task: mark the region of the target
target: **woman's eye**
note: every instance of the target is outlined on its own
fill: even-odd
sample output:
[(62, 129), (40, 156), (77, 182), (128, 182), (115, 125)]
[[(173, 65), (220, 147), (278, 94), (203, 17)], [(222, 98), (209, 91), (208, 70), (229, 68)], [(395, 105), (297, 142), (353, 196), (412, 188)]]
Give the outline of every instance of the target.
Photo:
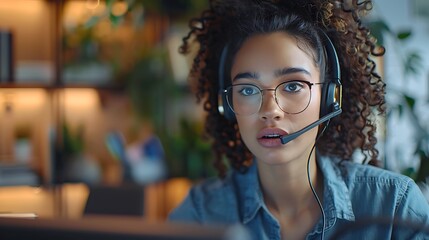
[(249, 96), (257, 94), (258, 92), (257, 88), (252, 86), (242, 86), (240, 91), (239, 89), (239, 93), (241, 93), (241, 95), (245, 96)]
[(284, 84), (283, 90), (287, 92), (299, 92), (303, 87), (303, 83), (302, 83), (298, 81), (291, 81), (293, 82), (288, 82)]

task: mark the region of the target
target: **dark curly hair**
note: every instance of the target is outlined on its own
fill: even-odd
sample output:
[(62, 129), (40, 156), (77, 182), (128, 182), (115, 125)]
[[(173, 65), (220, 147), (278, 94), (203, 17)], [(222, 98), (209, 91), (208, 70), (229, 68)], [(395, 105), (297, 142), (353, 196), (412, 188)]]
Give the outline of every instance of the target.
[(328, 34), (336, 48), (341, 66), (341, 79), (343, 87), (342, 114), (331, 120), (328, 128), (317, 142), (317, 149), (320, 154), (350, 160), (356, 149), (360, 149), (364, 156), (364, 163), (377, 164), (379, 151), (375, 148), (377, 141), (375, 134), (376, 128), (373, 117), (375, 113), (385, 114), (385, 85), (381, 78), (375, 71), (375, 63), (369, 56), (382, 56), (385, 48), (377, 47), (375, 40), (361, 21), (361, 16), (372, 8), (372, 1), (302, 0), (298, 1), (286, 0), (211, 0), (209, 9), (203, 12), (200, 17), (192, 19), (189, 23), (190, 29), (180, 48), (180, 53), (188, 53), (195, 40), (199, 45), (190, 73), (190, 80), (195, 92), (198, 102), (203, 101), (203, 108), (207, 112), (206, 125), (206, 134), (212, 141), (212, 147), (215, 153), (214, 165), (220, 176), (224, 176), (227, 169), (223, 156), (227, 157), (230, 166), (244, 173), (253, 160), (253, 156), (243, 142), (239, 133), (237, 122), (228, 120), (218, 111), (219, 83), (218, 69), (222, 50), (227, 43), (229, 49), (225, 68), (230, 67), (235, 54), (246, 39), (254, 34), (269, 33), (283, 31), (298, 39), (301, 49), (308, 50), (321, 70), (322, 80), (324, 74), (329, 75), (328, 69), (322, 49), (320, 30)]

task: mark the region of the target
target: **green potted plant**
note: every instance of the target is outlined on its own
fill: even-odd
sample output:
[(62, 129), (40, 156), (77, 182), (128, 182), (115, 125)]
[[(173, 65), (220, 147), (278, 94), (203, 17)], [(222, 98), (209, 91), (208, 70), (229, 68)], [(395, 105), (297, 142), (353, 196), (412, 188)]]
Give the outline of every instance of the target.
[[(414, 153), (420, 161), (420, 165), (417, 170), (412, 167), (407, 168), (402, 171), (402, 173), (411, 177), (419, 183), (425, 182), (429, 176), (429, 130), (424, 125), (425, 122), (416, 106), (417, 102), (426, 100), (418, 97), (414, 96), (407, 92), (405, 86), (403, 87), (395, 88), (390, 86), (387, 94), (394, 94), (399, 100), (394, 104), (390, 104), (388, 107), (387, 121), (395, 115), (401, 118), (407, 118), (412, 122), (408, 126), (414, 130), (415, 150), (414, 148)], [(417, 50), (411, 50), (405, 51), (403, 47), (404, 43), (414, 34), (409, 30), (394, 32), (384, 20), (376, 20), (368, 23), (372, 35), (377, 39), (379, 44), (383, 45), (385, 37), (390, 37), (393, 41), (395, 48), (392, 50), (397, 52), (403, 67), (402, 72), (403, 74), (402, 79), (407, 79), (407, 81), (401, 81), (405, 84), (409, 84), (413, 78), (420, 74), (423, 67), (422, 58)], [(427, 92), (426, 96), (429, 100), (429, 92)]]
[(80, 125), (76, 132), (73, 132), (68, 124), (64, 123), (62, 125), (62, 145), (61, 154), (62, 168), (60, 171), (60, 175), (59, 177), (61, 182), (81, 182), (90, 185), (98, 184), (101, 180), (101, 170), (97, 163), (95, 159), (94, 159), (85, 152), (84, 133), (84, 128)]

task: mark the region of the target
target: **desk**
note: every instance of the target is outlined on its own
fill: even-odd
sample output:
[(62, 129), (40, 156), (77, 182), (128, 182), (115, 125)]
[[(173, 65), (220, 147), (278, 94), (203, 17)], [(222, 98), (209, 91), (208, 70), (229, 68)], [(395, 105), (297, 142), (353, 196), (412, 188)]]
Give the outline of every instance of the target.
[(106, 240), (120, 240), (124, 239), (135, 240), (204, 240), (226, 240), (249, 239), (246, 231), (241, 227), (232, 225), (226, 226), (207, 226), (175, 223), (148, 221), (139, 218), (123, 217), (106, 217), (92, 216), (79, 219), (45, 219), (41, 218), (37, 219), (26, 219), (0, 218), (0, 238), (3, 240), (29, 239), (38, 240), (51, 239), (74, 240), (90, 239), (95, 240), (99, 239)]
[[(36, 213), (39, 217), (46, 218), (62, 217), (65, 218), (78, 218), (82, 217), (85, 206), (89, 193), (89, 189), (87, 185), (83, 184), (64, 184), (55, 188), (19, 186), (9, 187), (0, 187), (0, 212), (31, 213)], [(186, 195), (192, 183), (191, 181), (185, 178), (174, 178), (159, 183), (148, 185), (143, 187), (145, 192), (144, 199), (145, 213), (144, 217), (153, 220), (162, 220), (166, 218), (168, 212), (180, 203)]]

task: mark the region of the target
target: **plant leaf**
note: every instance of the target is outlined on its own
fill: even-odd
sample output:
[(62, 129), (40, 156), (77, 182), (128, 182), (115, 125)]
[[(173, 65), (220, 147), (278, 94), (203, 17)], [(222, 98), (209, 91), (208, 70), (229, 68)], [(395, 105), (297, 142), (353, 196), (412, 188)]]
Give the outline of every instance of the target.
[(123, 20), (123, 16), (116, 16), (111, 13), (109, 15), (109, 19), (113, 27), (116, 28), (121, 24)]
[(93, 17), (89, 18), (89, 20), (87, 20), (85, 24), (84, 23), (85, 28), (91, 28), (98, 24), (99, 23), (101, 19), (100, 20), (100, 16), (91, 16)]
[(113, 2), (114, 4), (115, 0), (106, 0), (106, 5), (108, 9), (111, 9), (113, 5)]
[(422, 62), (422, 58), (419, 53), (415, 52), (410, 52), (406, 57), (404, 65), (404, 70), (405, 74), (418, 74), (422, 69), (423, 65)]
[(403, 170), (402, 169), (402, 174), (407, 176), (413, 178), (415, 177), (416, 173), (415, 169), (413, 167), (409, 167), (407, 168)]
[(403, 114), (403, 106), (399, 104), (397, 107), (398, 109), (398, 114), (400, 118)]
[(383, 34), (387, 32), (387, 33), (391, 33), (391, 31), (389, 27), (384, 20), (378, 20), (376, 21), (372, 21), (368, 23), (368, 27), (372, 36), (377, 39), (377, 43), (380, 45), (383, 45), (384, 40), (383, 38)]
[(404, 31), (397, 33), (397, 38), (400, 40), (405, 40), (409, 38), (412, 34), (412, 33), (409, 29), (408, 31)]
[(405, 94), (403, 94), (403, 98), (405, 101), (408, 107), (412, 110), (414, 109), (415, 103), (416, 102), (415, 99)]

